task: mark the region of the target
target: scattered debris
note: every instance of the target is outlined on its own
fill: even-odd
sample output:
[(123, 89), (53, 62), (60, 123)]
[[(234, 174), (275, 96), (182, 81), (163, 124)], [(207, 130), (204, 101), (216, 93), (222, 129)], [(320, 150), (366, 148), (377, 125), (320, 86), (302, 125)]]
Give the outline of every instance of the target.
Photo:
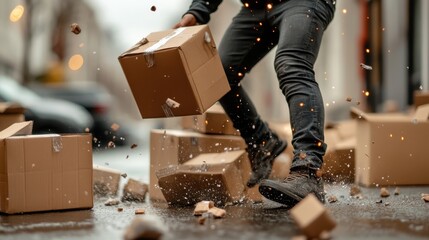
[(351, 97), (347, 97), (346, 100), (347, 102), (351, 102), (352, 100), (352, 98)]
[(226, 214), (226, 210), (215, 207), (213, 207), (208, 210), (208, 213), (210, 213), (216, 218), (223, 218)]
[(146, 217), (136, 217), (127, 228), (124, 235), (124, 240), (131, 240), (144, 239), (153, 240), (160, 239), (163, 234), (164, 231), (161, 229), (162, 223), (158, 222), (152, 221)]
[(290, 210), (290, 213), (293, 218), (302, 232), (306, 235), (308, 239), (319, 238), (334, 229), (336, 225), (336, 223), (328, 211), (320, 201), (316, 198), (314, 194), (310, 194), (302, 200)]
[(85, 128), (85, 132), (87, 133), (91, 131), (90, 130), (87, 126), (87, 128)]
[(327, 200), (328, 200), (329, 203), (332, 203), (337, 202), (337, 197), (333, 195), (330, 195)]
[(118, 131), (120, 127), (120, 125), (116, 123), (114, 123), (111, 125), (111, 129), (114, 131)]
[(394, 191), (394, 195), (399, 195), (400, 193), (400, 191), (398, 187), (396, 187)]
[(383, 200), (379, 199), (381, 200), (376, 201), (377, 204), (379, 204), (383, 203)]
[(109, 141), (107, 147), (110, 148), (115, 148), (115, 143), (113, 141)]
[(156, 6), (152, 6), (150, 10), (154, 12), (155, 10), (156, 12)]
[(422, 199), (426, 202), (429, 202), (429, 194), (425, 193), (422, 193), (421, 195)]
[(144, 202), (146, 197), (146, 193), (148, 192), (148, 185), (137, 180), (130, 178), (127, 183), (124, 187), (123, 192), (122, 201), (129, 201)]
[(116, 196), (119, 188), (120, 180), (120, 174), (122, 173), (114, 169), (108, 167), (97, 165), (93, 165), (93, 182), (94, 194), (98, 196)]
[(372, 70), (372, 67), (368, 65), (366, 65), (362, 63), (360, 63), (360, 65), (363, 69), (368, 70)]
[(71, 23), (70, 29), (71, 27), (71, 32), (72, 32), (77, 35), (78, 34), (82, 33), (81, 32), (81, 29), (79, 25), (77, 23), (73, 23), (72, 25)]
[(118, 212), (122, 212), (123, 210), (123, 208), (122, 207), (118, 207), (117, 210)]
[(123, 173), (122, 172), (121, 177), (126, 178), (127, 178), (127, 173)]
[(385, 206), (390, 206), (390, 204), (391, 203), (387, 202), (386, 201)]
[(391, 196), (390, 195), (389, 190), (388, 192), (387, 188), (384, 188), (384, 187), (380, 189), (380, 196), (384, 198)]
[(350, 196), (356, 196), (361, 194), (361, 189), (356, 185), (352, 185), (350, 189)]
[(204, 213), (208, 212), (210, 208), (213, 208), (214, 206), (214, 202), (212, 201), (201, 201), (196, 204), (194, 211), (194, 216), (200, 216)]
[(106, 206), (112, 206), (117, 205), (121, 202), (117, 199), (110, 198), (103, 204)]
[(136, 208), (135, 213), (137, 215), (146, 213), (145, 212), (145, 210), (143, 209), (139, 209), (141, 208), (137, 209)]
[(207, 218), (207, 216), (201, 216), (198, 218), (198, 222), (200, 225), (204, 225)]
[(135, 144), (132, 144), (130, 148), (133, 149), (137, 147), (139, 145)]

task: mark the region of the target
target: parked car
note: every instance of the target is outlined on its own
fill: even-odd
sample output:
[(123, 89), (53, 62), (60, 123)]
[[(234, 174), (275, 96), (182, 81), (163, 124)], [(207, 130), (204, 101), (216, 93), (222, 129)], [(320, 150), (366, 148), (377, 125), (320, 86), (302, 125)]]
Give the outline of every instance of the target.
[(112, 142), (118, 146), (126, 144), (128, 134), (125, 128), (115, 119), (111, 111), (112, 97), (106, 89), (101, 85), (94, 82), (68, 82), (70, 83), (52, 84), (47, 85), (37, 84), (30, 85), (32, 89), (41, 95), (73, 102), (85, 108), (91, 115), (94, 121), (94, 127), (90, 130), (96, 140), (96, 145), (105, 146), (110, 142)]
[(16, 81), (8, 76), (0, 75), (0, 101), (9, 102), (15, 102), (20, 104), (27, 109), (24, 114), (27, 121), (32, 120), (33, 122), (33, 133), (80, 133), (85, 132), (85, 128), (92, 128), (93, 124), (93, 120), (90, 114), (82, 107), (71, 102), (51, 98), (47, 98), (40, 96), (31, 90), (21, 85)]

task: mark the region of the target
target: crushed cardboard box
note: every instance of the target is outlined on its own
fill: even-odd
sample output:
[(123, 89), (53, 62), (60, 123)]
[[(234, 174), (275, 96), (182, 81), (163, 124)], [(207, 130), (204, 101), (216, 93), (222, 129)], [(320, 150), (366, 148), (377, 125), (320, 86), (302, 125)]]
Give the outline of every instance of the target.
[(23, 122), (14, 124), (0, 132), (0, 212), (7, 213), (15, 213), (70, 209), (87, 208), (93, 208), (92, 165), (92, 139), (90, 134), (74, 134), (60, 135), (56, 134), (36, 135), (30, 135), (32, 131), (32, 122)]
[(232, 122), (220, 104), (216, 104), (211, 107), (204, 113), (202, 115), (188, 116), (182, 118), (182, 127), (185, 129), (191, 129), (202, 133), (211, 134), (239, 135), (240, 135), (239, 131), (233, 127), (233, 123)]
[(334, 220), (331, 216), (329, 212), (317, 198), (312, 194), (310, 194), (302, 200), (297, 204), (290, 210), (291, 215), (295, 221), (300, 230), (310, 239), (318, 239), (323, 232), (329, 232), (335, 228), (336, 224)]
[(129, 201), (144, 202), (148, 191), (148, 185), (144, 183), (134, 179), (130, 178), (125, 186), (124, 186), (122, 198), (121, 200), (124, 201)]
[(181, 165), (164, 168), (156, 172), (159, 180), (159, 185), (165, 198), (169, 204), (191, 205), (204, 200), (209, 199), (217, 203), (223, 203), (236, 201), (243, 197), (250, 171), (250, 164), (247, 158), (244, 150), (226, 152), (201, 154), (195, 158)]
[(120, 187), (121, 172), (117, 170), (107, 167), (93, 164), (93, 176), (94, 194), (100, 196), (116, 196), (118, 193), (119, 185)]
[(400, 185), (425, 185), (429, 184), (429, 180), (427, 173), (429, 166), (428, 156), (429, 143), (427, 140), (427, 134), (429, 131), (429, 123), (428, 119), (429, 111), (429, 105), (423, 105), (417, 108), (416, 113), (412, 116), (401, 114), (388, 114), (366, 113), (354, 107), (351, 110), (352, 115), (358, 120), (357, 127), (359, 130), (357, 133), (355, 177), (357, 183), (367, 186)]
[(5, 129), (11, 125), (15, 123), (23, 122), (25, 119), (24, 113), (25, 109), (20, 104), (8, 102), (0, 102), (0, 131), (4, 130)]
[(151, 201), (166, 201), (158, 185), (158, 179), (156, 176), (156, 172), (160, 169), (185, 163), (203, 153), (217, 153), (234, 150), (245, 149), (246, 145), (244, 141), (240, 136), (220, 135), (210, 135), (198, 133), (193, 131), (179, 130), (161, 130), (156, 129), (151, 130), (150, 139), (150, 172), (149, 193)]
[(231, 89), (228, 82), (210, 30), (206, 24), (197, 26), (186, 27), (158, 32), (153, 32), (118, 58), (142, 117), (147, 118), (183, 116), (202, 114)]

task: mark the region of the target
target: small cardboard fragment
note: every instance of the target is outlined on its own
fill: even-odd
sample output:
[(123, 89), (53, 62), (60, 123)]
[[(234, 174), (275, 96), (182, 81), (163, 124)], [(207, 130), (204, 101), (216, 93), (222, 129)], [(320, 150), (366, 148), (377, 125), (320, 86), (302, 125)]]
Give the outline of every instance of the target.
[(110, 198), (103, 204), (106, 206), (111, 206), (118, 205), (120, 202), (118, 199)]
[(350, 196), (358, 196), (356, 195), (361, 194), (361, 188), (360, 190), (359, 186), (355, 185), (352, 185), (350, 189)]
[(383, 188), (380, 189), (380, 196), (384, 198), (387, 197), (391, 196), (390, 195), (389, 191), (388, 190), (388, 189), (383, 187)]
[(143, 217), (136, 217), (126, 229), (124, 235), (124, 240), (148, 239), (153, 240), (159, 239), (161, 238), (163, 234), (163, 230), (162, 229), (159, 225), (161, 224)]
[(146, 213), (145, 212), (145, 210), (143, 209), (139, 209), (141, 208), (137, 209), (136, 208), (135, 213), (137, 215)]
[(209, 211), (209, 209), (214, 207), (214, 202), (212, 201), (201, 201), (196, 204), (194, 211), (194, 216), (200, 216), (204, 213)]
[(208, 213), (210, 213), (216, 218), (223, 218), (226, 214), (226, 210), (215, 207), (213, 207), (208, 210)]
[(334, 195), (330, 195), (327, 199), (328, 202), (331, 203), (337, 202), (337, 197)]
[(394, 191), (394, 195), (399, 195), (400, 193), (400, 191), (398, 187), (396, 187)]
[(144, 202), (146, 197), (146, 193), (148, 192), (148, 185), (144, 183), (134, 179), (130, 178), (127, 183), (124, 187), (123, 192), (122, 201), (127, 201)]

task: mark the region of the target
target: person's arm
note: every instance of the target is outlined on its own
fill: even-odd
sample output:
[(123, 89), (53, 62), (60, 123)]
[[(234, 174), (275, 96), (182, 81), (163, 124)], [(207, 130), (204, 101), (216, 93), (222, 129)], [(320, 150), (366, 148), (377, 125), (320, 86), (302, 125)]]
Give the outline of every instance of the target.
[(182, 20), (173, 27), (175, 28), (187, 26), (192, 26), (198, 23), (203, 24), (205, 24), (209, 22), (210, 18), (210, 14), (216, 11), (219, 5), (221, 4), (222, 0), (193, 0), (190, 6), (188, 11), (184, 14)]

